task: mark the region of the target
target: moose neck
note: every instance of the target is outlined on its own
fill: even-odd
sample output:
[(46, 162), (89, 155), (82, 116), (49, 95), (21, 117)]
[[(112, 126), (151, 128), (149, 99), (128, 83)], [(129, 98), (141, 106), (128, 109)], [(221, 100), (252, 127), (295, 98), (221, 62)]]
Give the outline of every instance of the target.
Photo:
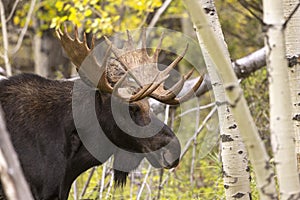
[(100, 162), (92, 156), (82, 144), (80, 141), (80, 143), (77, 152), (68, 160), (66, 165), (64, 178), (60, 186), (59, 199), (60, 199), (64, 200), (68, 198), (69, 193), (72, 184), (79, 175), (85, 171), (95, 166), (103, 164)]

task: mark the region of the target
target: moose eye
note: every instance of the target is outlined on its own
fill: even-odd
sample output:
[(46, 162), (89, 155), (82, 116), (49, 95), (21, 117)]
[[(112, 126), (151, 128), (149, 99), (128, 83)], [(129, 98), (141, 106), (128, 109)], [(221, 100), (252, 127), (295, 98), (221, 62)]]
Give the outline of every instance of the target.
[(135, 113), (141, 111), (141, 110), (140, 106), (138, 106), (134, 104), (130, 105), (129, 104), (129, 109), (130, 111)]
[(130, 111), (131, 111), (135, 113), (135, 112), (139, 112), (141, 109), (139, 106), (135, 105), (130, 105), (129, 107)]

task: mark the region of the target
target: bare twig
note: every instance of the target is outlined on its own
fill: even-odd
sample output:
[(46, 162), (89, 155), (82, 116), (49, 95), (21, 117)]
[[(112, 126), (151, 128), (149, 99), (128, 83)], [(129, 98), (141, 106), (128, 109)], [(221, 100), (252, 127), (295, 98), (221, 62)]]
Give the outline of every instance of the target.
[(163, 13), (168, 7), (169, 5), (172, 1), (173, 0), (166, 0), (163, 4), (157, 11), (149, 24), (148, 28), (150, 28), (154, 27), (157, 22), (158, 21), (160, 17)]
[(95, 171), (96, 167), (93, 167), (88, 177), (87, 181), (86, 181), (84, 186), (82, 190), (79, 198), (82, 199), (86, 192), (87, 188), (88, 187), (92, 177)]
[(74, 200), (78, 200), (78, 199), (77, 192), (78, 194), (77, 189), (77, 180), (75, 180), (73, 184), (73, 196)]
[(17, 155), (11, 142), (6, 128), (2, 110), (0, 107), (0, 148), (1, 146), (0, 153), (0, 175), (3, 187), (7, 197), (10, 200), (33, 200), (33, 198), (30, 190), (24, 177)]
[(6, 22), (8, 22), (12, 17), (16, 9), (17, 5), (18, 4), (20, 0), (15, 0), (13, 7), (8, 17), (7, 16)]
[(299, 8), (300, 6), (300, 0), (299, 2), (292, 11), (286, 20), (283, 26), (283, 28), (287, 28), (286, 27), (288, 23), (292, 18), (293, 16)]
[(200, 126), (197, 129), (194, 134), (188, 141), (185, 146), (183, 151), (182, 152), (181, 157), (181, 161), (182, 159), (187, 152), (189, 148), (193, 142), (195, 138), (199, 135), (201, 131), (205, 126), (205, 125), (213, 115), (216, 111), (217, 110), (217, 106), (215, 106), (205, 118), (202, 122)]
[(142, 184), (139, 191), (136, 199), (139, 200), (141, 197), (141, 195), (145, 186), (149, 175), (151, 171), (152, 167), (150, 164), (148, 168)]
[(106, 199), (108, 199), (110, 195), (110, 191), (111, 191), (113, 185), (114, 175), (113, 171), (111, 171), (111, 178), (109, 184), (109, 188), (108, 186), (107, 192), (105, 198)]
[(158, 187), (157, 198), (155, 198), (159, 200), (160, 198), (161, 191), (163, 188), (162, 184), (163, 180), (164, 169), (160, 169), (159, 172), (160, 170), (159, 175), (159, 185)]
[[(173, 109), (170, 110), (169, 106), (166, 107), (165, 118), (165, 123), (169, 125), (168, 126), (173, 130), (175, 128), (173, 127), (174, 125), (175, 117), (176, 111), (177, 110)], [(163, 189), (163, 184), (162, 186), (164, 171), (164, 169), (160, 169), (159, 178), (160, 176), (159, 181), (159, 183), (158, 187), (157, 198), (155, 199), (160, 199), (161, 190)], [(168, 120), (168, 116), (171, 116), (170, 120)]]
[[(194, 138), (198, 136), (200, 132), (205, 126), (205, 125), (217, 110), (217, 106), (215, 106), (206, 117), (201, 124), (197, 129), (197, 131), (195, 133), (186, 144), (184, 149), (181, 155), (180, 161), (181, 160), (182, 160), (184, 156), (187, 152), (190, 146), (194, 140)], [(164, 184), (165, 185), (170, 177), (170, 175), (177, 169), (175, 168), (172, 169), (171, 168), (165, 176), (165, 178), (161, 184), (161, 186), (162, 188)]]
[(198, 111), (213, 107), (214, 106), (217, 104), (215, 102), (211, 102), (213, 103), (210, 103), (206, 105), (202, 106), (198, 106), (194, 108), (192, 108), (188, 110), (185, 111), (177, 116), (176, 115), (176, 119), (184, 116), (185, 115), (186, 115), (192, 112), (197, 111), (198, 113)]
[(134, 180), (135, 178), (134, 173), (131, 173), (130, 178), (130, 200), (134, 199), (133, 198), (133, 194)]
[[(198, 138), (194, 137), (193, 140), (193, 147), (192, 156), (190, 172), (190, 180), (191, 186), (193, 185), (194, 181), (194, 167), (196, 156), (197, 141), (196, 139)], [(195, 130), (194, 135), (197, 134), (198, 129), (200, 121), (200, 110), (198, 109), (196, 113), (195, 120), (196, 118), (195, 123)], [(198, 106), (199, 108), (199, 98), (197, 98), (198, 102), (197, 108)]]
[(32, 14), (33, 13), (36, 2), (36, 0), (32, 0), (30, 6), (29, 10), (27, 14), (25, 24), (21, 31), (20, 35), (19, 35), (17, 43), (13, 50), (9, 53), (11, 54), (15, 54), (20, 48), (23, 40), (28, 28), (29, 24), (31, 20)]
[(107, 164), (105, 163), (104, 162), (102, 169), (102, 174), (100, 188), (99, 195), (99, 199), (102, 199), (104, 188), (105, 183), (106, 171)]
[(10, 76), (12, 75), (11, 64), (10, 66), (8, 51), (9, 47), (8, 46), (8, 39), (7, 28), (6, 24), (5, 13), (4, 6), (2, 0), (0, 0), (0, 14), (1, 22), (2, 32), (3, 48), (4, 48), (3, 53), (1, 56), (3, 58), (5, 65), (7, 75)]

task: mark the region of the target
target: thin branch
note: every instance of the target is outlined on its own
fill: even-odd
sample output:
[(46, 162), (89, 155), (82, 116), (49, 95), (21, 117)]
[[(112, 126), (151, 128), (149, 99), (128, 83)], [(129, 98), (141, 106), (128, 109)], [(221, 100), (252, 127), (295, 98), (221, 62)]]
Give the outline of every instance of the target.
[(12, 17), (16, 9), (17, 5), (18, 4), (20, 0), (15, 0), (15, 2), (11, 11), (9, 15), (6, 20), (7, 23)]
[(111, 172), (111, 178), (109, 184), (109, 188), (108, 186), (107, 192), (105, 198), (106, 199), (108, 199), (110, 195), (110, 192), (112, 188), (114, 180), (114, 174), (112, 170), (111, 170), (110, 174)]
[(184, 112), (180, 114), (176, 117), (176, 119), (184, 116), (185, 115), (186, 115), (192, 112), (197, 111), (198, 113), (198, 111), (213, 107), (214, 106), (217, 104), (215, 102), (211, 102), (213, 103), (210, 103), (206, 105), (202, 106), (198, 106), (194, 108), (187, 110)]
[(217, 106), (215, 106), (209, 113), (202, 122), (201, 124), (195, 132), (193, 136), (189, 139), (185, 146), (183, 151), (182, 151), (180, 160), (182, 160), (182, 159), (187, 152), (189, 148), (193, 142), (195, 138), (199, 135), (201, 131), (205, 126), (205, 125), (217, 110)]
[(102, 199), (104, 188), (105, 184), (105, 180), (106, 170), (107, 165), (105, 162), (103, 165), (102, 171), (102, 175), (99, 194), (99, 199)]
[(163, 188), (162, 182), (163, 182), (164, 169), (160, 169), (159, 176), (159, 183), (158, 188), (157, 195), (156, 199), (160, 199), (161, 191)]
[(74, 200), (78, 200), (77, 196), (78, 198), (77, 194), (78, 193), (77, 189), (78, 191), (77, 186), (77, 180), (75, 180), (73, 184), (73, 196)]
[(139, 191), (136, 199), (139, 200), (141, 197), (142, 192), (145, 186), (149, 175), (151, 171), (152, 167), (150, 164), (148, 168), (142, 184)]
[(300, 6), (300, 0), (299, 1), (299, 2), (290, 14), (283, 25), (284, 30), (285, 29), (288, 23), (299, 8)]
[(82, 199), (85, 194), (90, 182), (95, 171), (96, 167), (93, 167), (88, 177), (87, 181), (86, 181), (81, 193), (79, 199)]
[(158, 21), (160, 17), (163, 13), (168, 7), (169, 5), (172, 1), (173, 0), (166, 0), (163, 4), (157, 11), (149, 24), (148, 28), (150, 28), (154, 27), (157, 22)]
[(15, 47), (10, 53), (11, 54), (15, 54), (20, 48), (23, 40), (28, 28), (29, 24), (31, 20), (32, 14), (33, 13), (36, 2), (36, 0), (32, 0), (30, 6), (29, 10), (27, 14), (25, 24), (21, 31), (21, 32), (18, 39), (17, 43)]
[[(193, 145), (192, 158), (190, 172), (190, 180), (191, 186), (193, 186), (194, 180), (194, 168), (196, 157), (197, 143), (196, 136), (193, 140)], [(196, 115), (195, 118), (195, 130), (194, 134), (196, 134), (198, 128), (200, 123), (200, 109), (198, 109), (195, 115)], [(197, 107), (200, 107), (199, 102), (199, 98), (196, 99), (198, 100), (197, 103), (198, 103)]]
[(4, 6), (2, 0), (0, 0), (0, 14), (2, 29), (2, 34), (3, 46), (4, 50), (3, 55), (0, 56), (4, 59), (4, 61), (7, 75), (10, 76), (12, 75), (11, 65), (10, 65), (8, 53), (9, 44), (8, 43), (8, 38), (6, 22), (5, 17), (5, 13)]
[(244, 0), (238, 0), (239, 3), (249, 12), (262, 24), (264, 24), (263, 19), (260, 17), (250, 9), (252, 6), (250, 6), (250, 4)]

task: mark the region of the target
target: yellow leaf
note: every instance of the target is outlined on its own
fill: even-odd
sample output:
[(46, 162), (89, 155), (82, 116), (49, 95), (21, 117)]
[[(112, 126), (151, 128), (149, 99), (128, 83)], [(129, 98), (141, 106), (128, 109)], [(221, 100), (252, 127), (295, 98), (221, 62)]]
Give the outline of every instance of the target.
[(70, 6), (72, 5), (68, 4), (64, 7), (64, 11), (66, 11), (72, 7)]
[(57, 1), (55, 5), (55, 7), (56, 7), (58, 11), (62, 11), (64, 6), (64, 3), (60, 1)]
[(17, 25), (20, 23), (20, 18), (17, 16), (16, 15), (13, 19), (14, 24)]
[(93, 12), (92, 11), (91, 9), (87, 9), (84, 13), (85, 18), (86, 17), (91, 16)]

